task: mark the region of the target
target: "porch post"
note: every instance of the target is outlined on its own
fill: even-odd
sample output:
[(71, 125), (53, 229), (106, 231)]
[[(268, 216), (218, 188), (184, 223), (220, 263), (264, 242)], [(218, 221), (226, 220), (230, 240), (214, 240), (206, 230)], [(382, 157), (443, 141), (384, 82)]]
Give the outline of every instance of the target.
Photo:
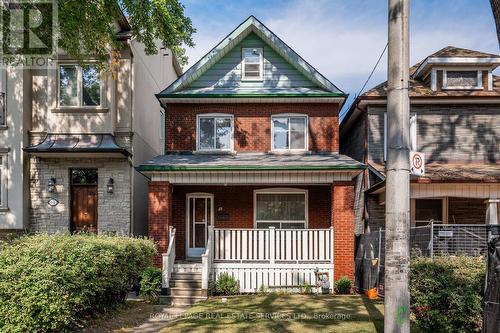
[(334, 247), (333, 251), (334, 261), (334, 281), (344, 275), (350, 278), (354, 282), (354, 222), (355, 218), (354, 209), (354, 199), (355, 195), (353, 182), (334, 182), (331, 187), (331, 198), (332, 202), (331, 207), (332, 211), (331, 218), (331, 224), (334, 229)]
[(158, 251), (153, 260), (154, 266), (162, 268), (162, 254), (167, 252), (169, 237), (169, 228), (172, 224), (172, 186), (169, 182), (159, 181), (149, 181), (148, 206), (148, 236), (156, 242)]
[(500, 201), (500, 199), (495, 199), (491, 198), (487, 200), (486, 201), (487, 206), (486, 215), (486, 219), (485, 223), (487, 224), (494, 225), (498, 225), (499, 223), (498, 208), (498, 204)]

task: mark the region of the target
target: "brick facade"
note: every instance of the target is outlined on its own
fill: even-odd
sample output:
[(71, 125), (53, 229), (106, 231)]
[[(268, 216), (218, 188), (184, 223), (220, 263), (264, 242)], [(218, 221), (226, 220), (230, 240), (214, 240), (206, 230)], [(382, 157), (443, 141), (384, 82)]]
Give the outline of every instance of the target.
[[(172, 212), (173, 208), (172, 201), (172, 185), (168, 182), (149, 182), (148, 207), (149, 212), (148, 221), (149, 219), (148, 231), (149, 237), (155, 241), (157, 245), (157, 254), (154, 258), (154, 265), (161, 268), (162, 262), (162, 254), (167, 252), (169, 237), (169, 228), (172, 224)], [(176, 230), (176, 238), (183, 239), (182, 234), (177, 235), (178, 230)]]
[(354, 201), (355, 197), (354, 188), (354, 184), (350, 182), (337, 182), (332, 185), (332, 213), (331, 222), (334, 229), (334, 279), (336, 280), (344, 275), (348, 276), (354, 282)]
[(271, 150), (271, 116), (286, 113), (306, 114), (309, 118), (309, 150), (315, 152), (339, 152), (338, 115), (338, 103), (245, 103), (235, 104), (231, 103), (223, 104), (169, 104), (166, 120), (166, 151), (191, 151), (196, 150), (196, 118), (198, 114), (217, 113), (226, 113), (234, 116), (234, 150), (244, 152), (266, 152)]

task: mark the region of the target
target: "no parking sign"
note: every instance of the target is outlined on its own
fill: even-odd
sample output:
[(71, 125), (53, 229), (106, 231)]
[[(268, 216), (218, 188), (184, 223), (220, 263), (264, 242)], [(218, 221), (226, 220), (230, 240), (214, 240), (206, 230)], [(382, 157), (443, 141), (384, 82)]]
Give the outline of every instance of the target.
[(410, 171), (411, 175), (420, 176), (424, 176), (425, 174), (425, 157), (424, 153), (418, 152), (410, 152)]

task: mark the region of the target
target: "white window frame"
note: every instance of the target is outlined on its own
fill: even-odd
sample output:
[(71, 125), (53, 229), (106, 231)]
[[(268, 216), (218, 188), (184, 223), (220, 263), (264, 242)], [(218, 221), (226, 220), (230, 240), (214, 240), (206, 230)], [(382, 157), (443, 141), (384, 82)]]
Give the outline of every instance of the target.
[[(418, 133), (418, 127), (417, 114), (410, 111), (409, 128), (409, 147), (410, 151), (418, 151), (418, 139), (417, 141)], [(388, 149), (387, 150), (388, 138), (387, 140), (388, 129), (387, 112), (384, 112), (383, 129), (383, 140), (384, 148), (383, 155), (384, 161), (387, 161), (387, 157)]]
[[(304, 223), (304, 229), (308, 229), (308, 190), (304, 189), (288, 188), (269, 188), (263, 189), (254, 190), (254, 228), (257, 229), (258, 222), (267, 223), (280, 223), (280, 228), (282, 223)], [(295, 220), (291, 221), (285, 220), (267, 220), (257, 221), (257, 196), (260, 194), (304, 194), (305, 206), (305, 221), (299, 220)]]
[(160, 152), (161, 154), (165, 154), (165, 135), (166, 131), (165, 128), (166, 124), (165, 111), (164, 109), (160, 109), (160, 123), (159, 134), (160, 148)]
[[(262, 81), (263, 79), (264, 69), (264, 65), (263, 48), (259, 47), (255, 48), (242, 48), (241, 53), (241, 59), (242, 57), (241, 63), (242, 67), (241, 68), (241, 73), (242, 81)], [(260, 56), (260, 62), (259, 67), (260, 65), (259, 77), (246, 77), (245, 74), (245, 59), (244, 55), (245, 51), (250, 50), (255, 50), (259, 50)]]
[[(103, 102), (105, 97), (103, 91), (104, 93), (104, 80), (100, 79), (100, 98), (99, 105), (83, 105), (83, 70), (82, 66), (77, 63), (59, 63), (57, 67), (57, 76), (56, 80), (57, 84), (57, 100), (56, 102), (57, 108), (64, 109), (96, 109), (103, 108)], [(72, 67), (76, 67), (77, 71), (77, 83), (78, 105), (60, 105), (60, 83), (61, 67)], [(91, 66), (95, 66), (95, 63), (88, 63), (87, 65)]]
[[(481, 69), (471, 68), (450, 68), (446, 69), (443, 69), (443, 76), (442, 89), (447, 90), (458, 90), (462, 89), (473, 90), (482, 90), (483, 88), (482, 77), (482, 71)], [(475, 86), (448, 86), (447, 81), (447, 72), (450, 71), (454, 71), (462, 72), (460, 71), (469, 72), (477, 72), (477, 85)]]
[[(197, 152), (215, 153), (220, 152), (234, 152), (234, 116), (230, 114), (220, 113), (209, 113), (207, 114), (198, 114), (196, 120), (196, 148)], [(215, 149), (217, 148), (209, 149), (200, 149), (200, 119), (205, 118), (224, 119), (229, 118), (231, 126), (230, 149)], [(216, 131), (214, 131), (214, 141), (216, 138)], [(214, 120), (214, 127), (216, 123)]]
[[(287, 113), (285, 114), (276, 114), (271, 116), (271, 152), (304, 152), (309, 151), (309, 129), (308, 124), (309, 122), (308, 115), (304, 114)], [(299, 148), (291, 149), (291, 137), (289, 134), (288, 141), (288, 148), (282, 149), (284, 148), (274, 148), (274, 118), (305, 118), (305, 129), (304, 148)], [(288, 121), (290, 127), (290, 120), (289, 122)]]
[(8, 209), (8, 186), (7, 188), (8, 182), (8, 160), (9, 156), (8, 152), (4, 151), (3, 151), (1, 152), (0, 153), (1, 161), (0, 165), (1, 171), (0, 197), (0, 210), (4, 210)]

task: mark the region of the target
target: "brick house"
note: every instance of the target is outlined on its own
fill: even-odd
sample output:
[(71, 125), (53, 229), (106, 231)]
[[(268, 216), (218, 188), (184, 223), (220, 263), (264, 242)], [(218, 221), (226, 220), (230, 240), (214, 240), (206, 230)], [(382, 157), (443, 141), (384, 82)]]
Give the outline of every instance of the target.
[[(500, 78), (491, 73), (500, 65), (500, 56), (449, 46), (430, 55), (410, 69), (410, 147), (412, 151), (424, 152), (426, 161), (425, 175), (420, 177), (412, 176), (410, 185), (411, 209), (411, 227), (425, 227), (431, 225), (478, 225), (498, 222), (500, 189)], [(385, 219), (385, 165), (387, 120), (386, 115), (386, 81), (358, 97), (347, 113), (341, 125), (341, 152), (367, 165), (364, 177), (365, 221), (356, 226), (356, 234), (375, 232), (384, 227)], [(451, 252), (453, 245), (452, 233), (440, 233), (435, 231), (431, 238), (435, 244), (441, 241)], [(476, 239), (485, 243), (484, 234)]]
[[(185, 271), (199, 273), (202, 284), (201, 297), (206, 290), (208, 279), (215, 278), (225, 271), (239, 279), (241, 291), (255, 292), (262, 286), (298, 286), (305, 283), (316, 285), (318, 276), (329, 275), (327, 288), (332, 289), (332, 280), (344, 275), (353, 278), (353, 249), (355, 192), (353, 178), (363, 170), (364, 165), (339, 153), (338, 113), (347, 96), (319, 73), (252, 15), (240, 25), (198, 62), (157, 96), (166, 111), (166, 154), (158, 156), (141, 165), (138, 169), (151, 179), (149, 187), (149, 235), (158, 242), (161, 254), (155, 263), (164, 267), (164, 288), (172, 286), (171, 278), (177, 278)], [(171, 296), (173, 301), (180, 291), (173, 287)]]

